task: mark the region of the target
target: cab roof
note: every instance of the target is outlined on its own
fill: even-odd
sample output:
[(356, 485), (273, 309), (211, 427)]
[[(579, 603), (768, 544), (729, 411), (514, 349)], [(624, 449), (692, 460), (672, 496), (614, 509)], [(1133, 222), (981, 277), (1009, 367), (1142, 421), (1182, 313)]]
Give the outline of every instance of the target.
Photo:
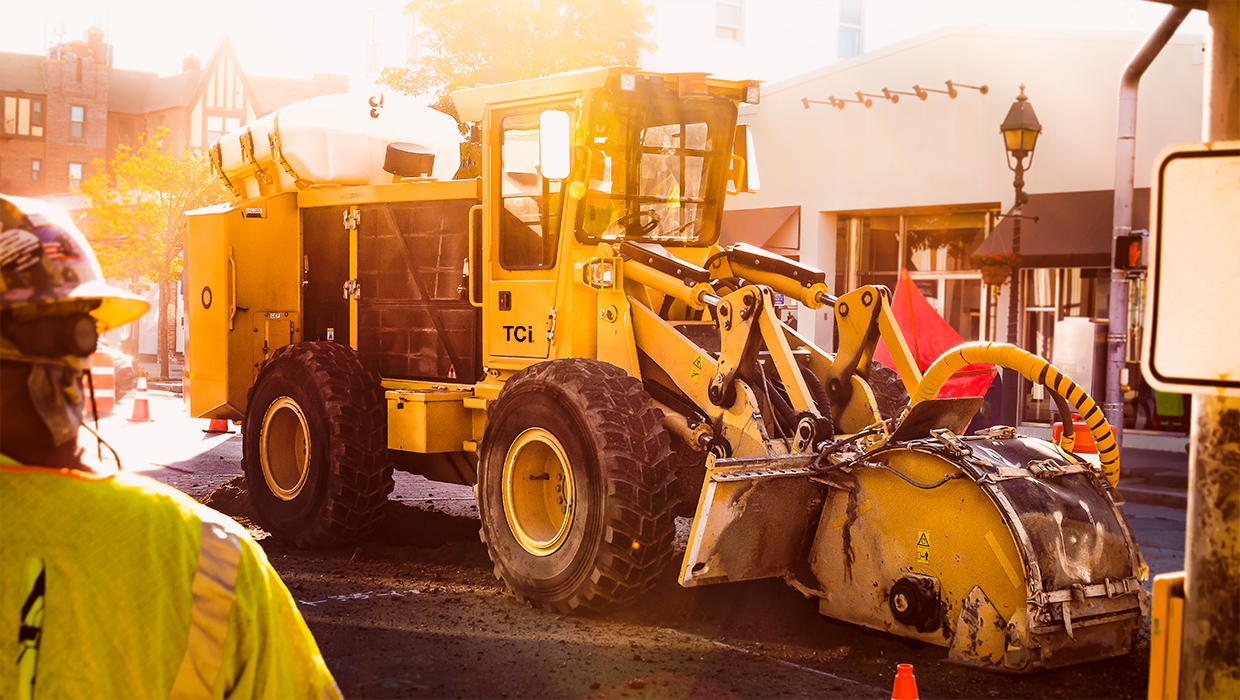
[(585, 90), (602, 88), (610, 81), (618, 81), (621, 74), (633, 74), (639, 77), (661, 78), (668, 87), (680, 87), (692, 80), (696, 82), (704, 81), (711, 94), (726, 94), (740, 100), (746, 86), (755, 84), (755, 81), (734, 81), (708, 78), (709, 73), (663, 73), (644, 71), (630, 67), (615, 66), (584, 69), (503, 84), (460, 89), (451, 93), (461, 122), (481, 121), (487, 106), (526, 101), (559, 95), (578, 93)]

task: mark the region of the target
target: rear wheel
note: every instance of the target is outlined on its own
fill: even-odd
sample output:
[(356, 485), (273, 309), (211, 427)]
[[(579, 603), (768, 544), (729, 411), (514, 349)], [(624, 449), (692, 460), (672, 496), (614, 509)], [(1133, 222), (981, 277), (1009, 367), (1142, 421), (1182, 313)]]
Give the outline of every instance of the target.
[(259, 524), (276, 538), (301, 546), (322, 547), (338, 546), (365, 536), (378, 520), (393, 485), (392, 470), (386, 456), (386, 409), (378, 377), (364, 369), (353, 350), (331, 342), (309, 342), (279, 347), (263, 365), (249, 392), (243, 432), (243, 468)]
[(518, 597), (542, 607), (564, 612), (596, 610), (629, 602), (650, 585), (671, 560), (674, 528), (668, 436), (662, 425), (662, 416), (638, 380), (607, 363), (582, 359), (562, 359), (535, 364), (510, 379), (490, 412), (482, 444), (477, 491), (484, 538), (497, 573)]

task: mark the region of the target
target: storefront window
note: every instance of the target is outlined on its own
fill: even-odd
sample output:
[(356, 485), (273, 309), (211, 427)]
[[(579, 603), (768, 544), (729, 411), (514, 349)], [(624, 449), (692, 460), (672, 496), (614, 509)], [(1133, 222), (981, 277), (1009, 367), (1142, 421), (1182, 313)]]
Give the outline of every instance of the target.
[(834, 284), (831, 288), (831, 293), (838, 296), (847, 291), (847, 276), (851, 258), (850, 235), (849, 235), (851, 219), (849, 217), (839, 216), (837, 222), (835, 256), (835, 265)]
[[(1093, 319), (1097, 339), (1092, 354), (1092, 361), (1077, 369), (1074, 378), (1100, 403), (1105, 384), (1101, 378), (1105, 375), (1106, 291), (1106, 270), (1072, 268), (1066, 269), (1037, 268), (1021, 270), (1024, 307), (1020, 345), (1027, 350), (1054, 362), (1056, 357), (1056, 324), (1067, 318)], [(1053, 414), (1053, 399), (1041, 385), (1022, 381), (1022, 422), (1047, 424), (1059, 418)]]
[(870, 284), (883, 285), (894, 290), (899, 276), (900, 263), (899, 259), (900, 217), (868, 217), (862, 219), (859, 246), (860, 258), (857, 279), (858, 286)]
[(907, 269), (914, 285), (933, 307), (967, 341), (989, 338), (988, 297), (978, 271), (971, 268), (971, 256), (989, 232), (988, 221), (991, 212), (980, 209), (966, 212), (877, 216), (840, 216), (837, 223), (836, 244), (835, 294), (842, 294), (865, 284), (885, 285), (895, 291), (901, 269)]
[(971, 256), (985, 238), (987, 213), (983, 212), (906, 216), (906, 248), (907, 266), (910, 271), (948, 271), (969, 270)]

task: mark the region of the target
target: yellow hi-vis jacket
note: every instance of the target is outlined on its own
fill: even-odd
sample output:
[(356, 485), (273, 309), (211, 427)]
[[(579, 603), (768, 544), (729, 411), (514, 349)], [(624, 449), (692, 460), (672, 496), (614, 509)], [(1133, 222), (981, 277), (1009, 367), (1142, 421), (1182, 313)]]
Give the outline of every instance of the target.
[(260, 548), (236, 522), (151, 479), (125, 474), (102, 476), (94, 473), (0, 465), (0, 679), (0, 698), (339, 698), (339, 691), (290, 595)]

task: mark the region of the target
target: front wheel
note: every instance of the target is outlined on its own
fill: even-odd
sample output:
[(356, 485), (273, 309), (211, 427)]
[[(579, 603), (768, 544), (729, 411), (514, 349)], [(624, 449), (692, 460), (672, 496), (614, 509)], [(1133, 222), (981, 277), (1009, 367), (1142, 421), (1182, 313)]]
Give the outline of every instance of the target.
[(484, 539), (498, 575), (520, 599), (561, 612), (596, 610), (626, 603), (648, 588), (671, 560), (674, 526), (668, 434), (662, 426), (662, 416), (638, 380), (609, 364), (584, 359), (562, 359), (539, 363), (511, 377), (491, 410), (483, 438), (477, 491)]
[(301, 546), (320, 547), (340, 546), (365, 536), (378, 520), (393, 485), (392, 470), (386, 454), (386, 409), (378, 377), (364, 369), (353, 350), (332, 342), (304, 342), (278, 348), (262, 366), (249, 394), (243, 429), (243, 470), (259, 524), (276, 538)]

